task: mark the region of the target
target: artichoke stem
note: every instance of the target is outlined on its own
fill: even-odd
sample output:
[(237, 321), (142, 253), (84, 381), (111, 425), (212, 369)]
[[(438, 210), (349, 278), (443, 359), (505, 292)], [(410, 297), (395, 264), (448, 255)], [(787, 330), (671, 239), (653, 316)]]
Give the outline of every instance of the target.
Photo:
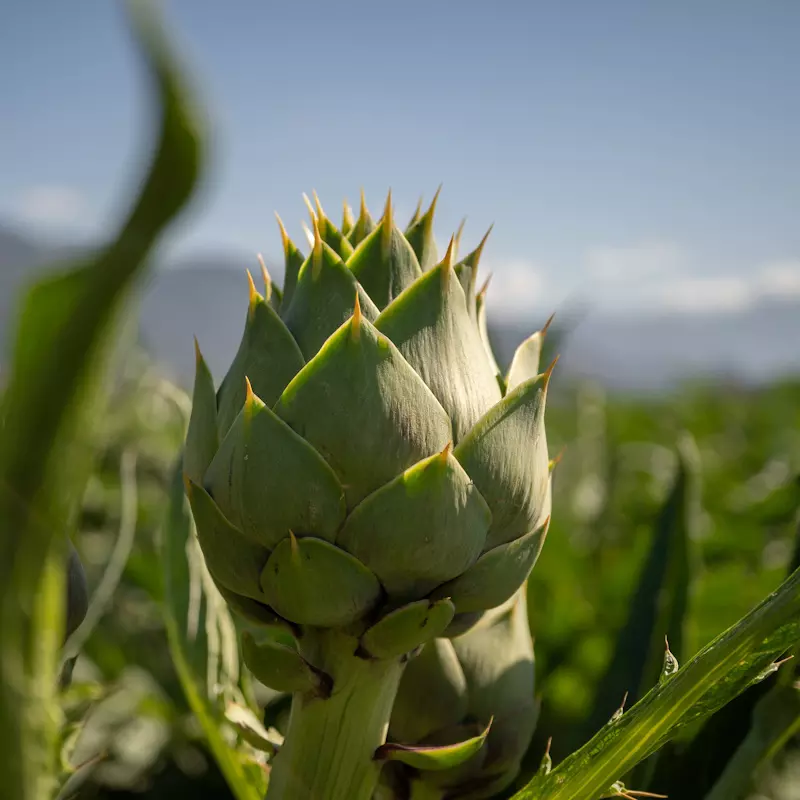
[(356, 655), (359, 640), (338, 630), (307, 629), (298, 643), (303, 658), (333, 678), (333, 688), (329, 697), (324, 698), (308, 693), (294, 693), (284, 744), (275, 758), (270, 777), (266, 800), (370, 800), (377, 785), (382, 764), (373, 759), (374, 751), (385, 742), (391, 711), (404, 665), (399, 658), (388, 660), (366, 659)]

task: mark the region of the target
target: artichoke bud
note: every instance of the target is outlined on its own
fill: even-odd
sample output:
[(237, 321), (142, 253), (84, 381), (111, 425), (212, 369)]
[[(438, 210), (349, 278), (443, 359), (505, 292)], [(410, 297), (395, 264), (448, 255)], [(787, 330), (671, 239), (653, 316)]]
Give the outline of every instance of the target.
[(486, 336), (480, 296), (475, 296), (475, 271), (487, 238), (456, 264), (454, 239), (438, 264), (432, 235), (438, 191), (427, 211), (416, 215), (405, 233), (396, 226), (390, 193), (381, 220), (376, 226), (363, 201), (356, 221), (346, 213), (341, 230), (327, 217), (318, 198), (308, 202), (313, 229), (311, 253), (304, 259), (278, 218), (287, 274), (282, 296), (267, 274), (263, 297), (251, 279), (245, 324), (239, 348), (218, 390), (198, 348), (192, 412), (184, 457), (184, 472), (199, 542), (212, 577), (232, 607), (249, 619), (298, 627), (347, 628), (363, 656), (378, 659), (404, 658), (428, 641), (419, 661), (441, 635), (454, 636), (482, 623), (484, 612), (508, 601), (525, 581), (544, 541), (549, 513), (549, 474), (544, 412), (549, 373), (539, 375), (535, 336), (522, 345), (506, 381), (502, 380)]

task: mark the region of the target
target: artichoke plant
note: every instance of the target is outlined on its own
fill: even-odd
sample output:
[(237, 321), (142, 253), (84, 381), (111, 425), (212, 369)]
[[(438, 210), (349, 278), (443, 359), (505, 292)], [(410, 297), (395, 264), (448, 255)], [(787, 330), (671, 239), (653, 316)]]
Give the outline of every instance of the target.
[(280, 224), (285, 256), (285, 280), (282, 295), (264, 271), (265, 292), (259, 294), (250, 276), (250, 300), (241, 344), (218, 390), (198, 348), (192, 412), (184, 455), (184, 478), (199, 541), (211, 575), (232, 609), (284, 633), (268, 642), (243, 641), (245, 660), (259, 679), (276, 689), (293, 693), (287, 736), (272, 766), (268, 797), (365, 800), (375, 791), (383, 759), (448, 766), (470, 755), (484, 740), (475, 736), (437, 761), (435, 750), (393, 747), (384, 743), (394, 700), (405, 664), (427, 641), (465, 633), (488, 610), (508, 602), (524, 583), (540, 551), (548, 527), (549, 467), (544, 421), (545, 400), (551, 370), (539, 374), (542, 331), (522, 342), (506, 375), (501, 375), (486, 335), (484, 291), (475, 293), (477, 267), (486, 238), (462, 260), (457, 257), (455, 236), (439, 261), (433, 233), (434, 202), (402, 231), (394, 221), (390, 194), (381, 220), (374, 222), (363, 201), (357, 220), (347, 211), (338, 228), (318, 204), (311, 206), (311, 253), (304, 258)]

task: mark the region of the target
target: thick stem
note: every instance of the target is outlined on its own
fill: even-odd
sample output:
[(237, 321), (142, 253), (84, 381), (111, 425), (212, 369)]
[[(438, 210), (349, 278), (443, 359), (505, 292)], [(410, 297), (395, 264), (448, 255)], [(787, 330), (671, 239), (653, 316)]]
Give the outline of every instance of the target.
[(284, 744), (275, 758), (270, 776), (267, 796), (269, 800), (370, 800), (378, 781), (381, 765), (372, 759), (374, 752), (385, 740), (392, 708), (403, 666), (399, 660), (381, 661), (362, 658), (356, 655), (357, 639), (334, 630), (307, 630), (299, 642), (300, 652), (309, 662), (332, 677), (333, 689), (328, 699), (299, 693), (293, 696), (290, 718)]

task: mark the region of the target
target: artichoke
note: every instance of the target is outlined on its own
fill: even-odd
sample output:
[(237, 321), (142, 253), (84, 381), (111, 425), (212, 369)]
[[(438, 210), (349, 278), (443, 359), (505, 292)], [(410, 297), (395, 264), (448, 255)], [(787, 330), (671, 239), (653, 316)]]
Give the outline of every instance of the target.
[(548, 464), (544, 411), (550, 372), (538, 374), (542, 331), (522, 342), (505, 377), (500, 374), (486, 335), (484, 293), (475, 293), (478, 263), (486, 238), (469, 255), (457, 261), (455, 236), (439, 261), (433, 234), (434, 202), (402, 231), (394, 222), (390, 195), (377, 225), (362, 202), (358, 220), (348, 213), (338, 228), (318, 204), (311, 206), (311, 253), (304, 258), (280, 224), (285, 256), (285, 282), (282, 296), (263, 269), (265, 292), (259, 294), (250, 276), (250, 300), (241, 344), (218, 390), (198, 348), (192, 412), (184, 455), (184, 477), (199, 540), (210, 573), (228, 603), (242, 615), (292, 634), (267, 646), (247, 640), (244, 658), (262, 682), (294, 693), (286, 741), (272, 767), (269, 798), (369, 798), (381, 767), (374, 754), (383, 743), (397, 686), (408, 656), (431, 639), (467, 631), (486, 611), (507, 602), (525, 581), (540, 551), (547, 528)]

